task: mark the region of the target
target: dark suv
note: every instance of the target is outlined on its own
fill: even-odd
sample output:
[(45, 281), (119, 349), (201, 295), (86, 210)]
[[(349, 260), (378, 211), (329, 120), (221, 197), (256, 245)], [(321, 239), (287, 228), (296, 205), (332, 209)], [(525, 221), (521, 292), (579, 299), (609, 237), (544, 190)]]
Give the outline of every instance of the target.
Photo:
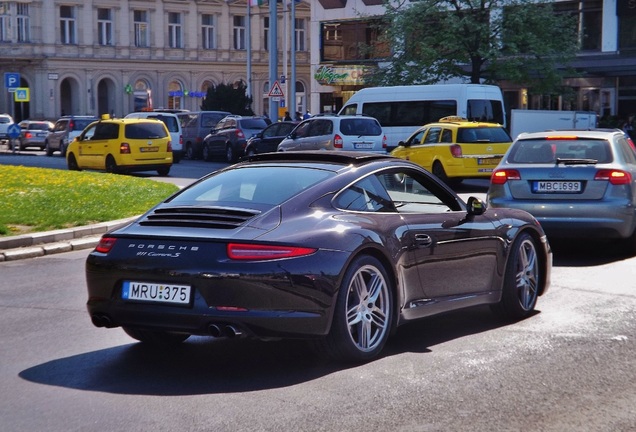
[(224, 111), (201, 111), (188, 113), (189, 118), (183, 127), (183, 144), (186, 159), (197, 159), (202, 157), (202, 151), (204, 138), (210, 133), (221, 120), (231, 113)]
[(203, 145), (203, 158), (207, 161), (211, 160), (215, 156), (225, 156), (226, 161), (231, 163), (235, 161), (244, 154), (247, 140), (265, 128), (268, 124), (266, 120), (262, 117), (254, 116), (239, 116), (231, 115), (222, 119), (209, 134), (205, 137)]
[(52, 131), (48, 135), (45, 142), (45, 148), (47, 156), (52, 156), (55, 151), (60, 151), (61, 156), (65, 156), (69, 144), (77, 136), (92, 122), (99, 120), (96, 116), (65, 116), (56, 121)]

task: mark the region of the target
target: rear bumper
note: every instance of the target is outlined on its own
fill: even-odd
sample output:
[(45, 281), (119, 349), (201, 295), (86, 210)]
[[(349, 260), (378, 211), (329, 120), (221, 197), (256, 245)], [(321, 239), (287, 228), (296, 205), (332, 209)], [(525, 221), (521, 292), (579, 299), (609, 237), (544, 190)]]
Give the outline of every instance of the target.
[(604, 201), (596, 202), (585, 201), (562, 203), (557, 202), (496, 199), (489, 200), (489, 206), (495, 208), (513, 208), (527, 211), (537, 219), (548, 236), (556, 238), (571, 238), (575, 237), (588, 238), (626, 238), (632, 235), (636, 226), (636, 209), (626, 200), (611, 202)]

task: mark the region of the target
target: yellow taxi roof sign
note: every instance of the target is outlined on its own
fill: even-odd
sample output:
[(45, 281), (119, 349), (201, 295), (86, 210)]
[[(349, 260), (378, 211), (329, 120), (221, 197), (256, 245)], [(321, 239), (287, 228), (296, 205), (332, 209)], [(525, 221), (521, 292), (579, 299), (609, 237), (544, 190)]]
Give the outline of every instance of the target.
[(468, 122), (468, 119), (458, 116), (447, 116), (440, 119), (439, 122)]

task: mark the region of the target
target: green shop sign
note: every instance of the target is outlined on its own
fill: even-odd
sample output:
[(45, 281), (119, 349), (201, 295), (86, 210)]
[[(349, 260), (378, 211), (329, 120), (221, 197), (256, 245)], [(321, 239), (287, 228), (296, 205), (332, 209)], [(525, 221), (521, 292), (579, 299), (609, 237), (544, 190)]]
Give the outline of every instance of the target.
[(346, 67), (322, 65), (317, 70), (313, 77), (321, 84), (326, 85), (360, 85), (364, 84), (364, 75), (368, 68), (361, 66), (346, 66)]

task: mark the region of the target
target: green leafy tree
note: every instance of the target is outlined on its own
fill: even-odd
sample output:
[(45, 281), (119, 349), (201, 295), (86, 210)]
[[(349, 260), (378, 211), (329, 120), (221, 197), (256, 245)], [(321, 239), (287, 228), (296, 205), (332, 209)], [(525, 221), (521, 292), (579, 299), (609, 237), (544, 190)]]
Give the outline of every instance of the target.
[(574, 74), (566, 66), (578, 51), (578, 40), (575, 16), (555, 12), (552, 3), (538, 3), (531, 0), (384, 0), (385, 12), (381, 26), (383, 31), (379, 45), (387, 44), (393, 48), (391, 54), (377, 72), (370, 74), (369, 80), (372, 85), (428, 84), (459, 77), (472, 83), (493, 82), (503, 79), (528, 86), (539, 92), (550, 92), (559, 87), (563, 76)]
[(235, 84), (220, 84), (214, 87), (208, 88), (205, 99), (204, 99), (200, 109), (204, 110), (227, 111), (233, 114), (240, 115), (255, 115), (251, 108), (252, 98), (247, 96), (246, 91), (246, 86), (242, 81)]

